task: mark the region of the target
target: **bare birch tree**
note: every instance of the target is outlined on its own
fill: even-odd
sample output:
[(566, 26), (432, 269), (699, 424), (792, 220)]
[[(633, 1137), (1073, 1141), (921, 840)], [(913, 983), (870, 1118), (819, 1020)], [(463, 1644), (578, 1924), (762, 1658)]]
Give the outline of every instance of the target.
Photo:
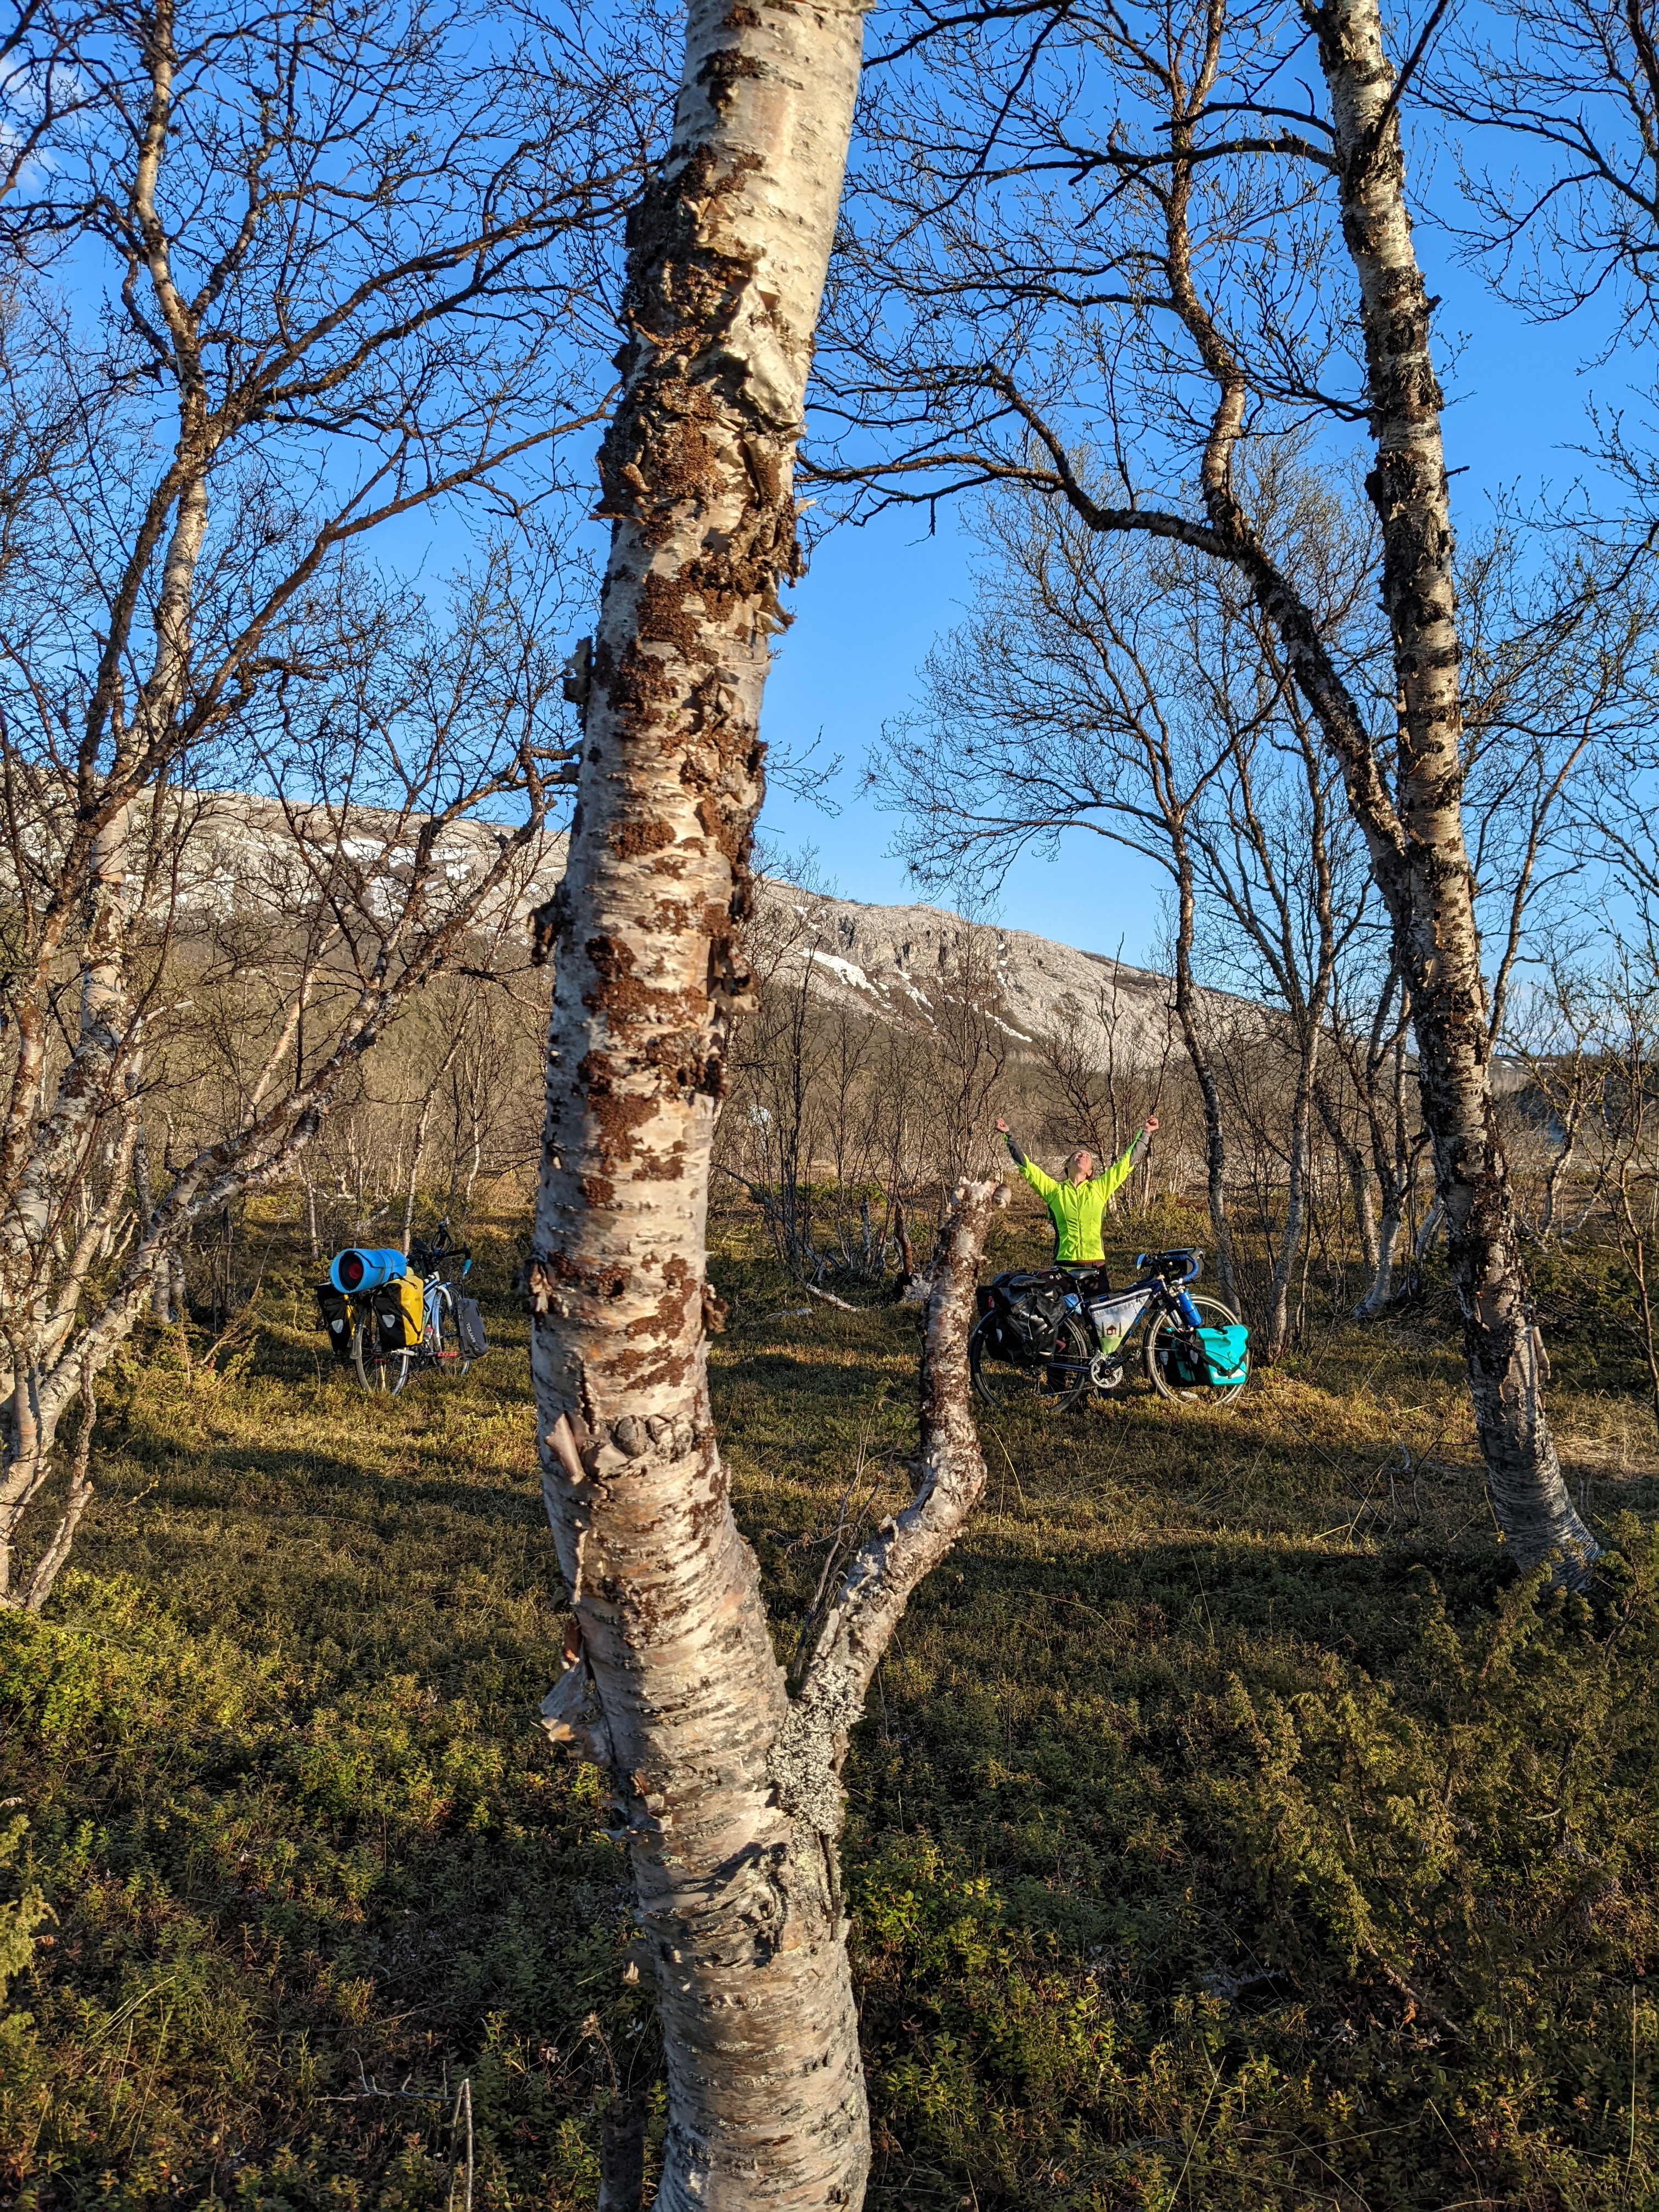
[[(15, 428), (0, 457), (0, 861), (8, 905), (0, 1135), (0, 1291), (7, 1424), (0, 1535), (8, 1545), (51, 1469), (58, 1422), (148, 1307), (175, 1285), (178, 1246), (195, 1222), (277, 1175), (312, 1134), (347, 1069), (522, 872), (566, 757), (540, 647), (519, 627), (520, 657), (479, 679), (526, 609), (495, 562), (447, 641), (415, 602), (351, 563), (352, 548), (438, 501), (471, 495), (507, 518), (553, 493), (556, 441), (597, 418), (605, 399), (572, 343), (595, 299), (608, 224), (630, 188), (653, 89), (566, 36), (474, 38), (464, 17), (410, 9), (44, 3), (4, 61), (0, 93), (32, 149), (0, 211), (8, 288), (0, 368)], [(222, 795), (240, 787), (264, 800), (270, 894), (291, 978), (234, 1109), (154, 1188), (142, 1122), (179, 992), (184, 917), (211, 904), (212, 845), (239, 835)], [(479, 865), (456, 867), (455, 832), (480, 809), (508, 817)], [(20, 1601), (42, 1601), (52, 1546)], [(91, 1285), (122, 1244), (115, 1278)]]
[[(1166, 539), (1237, 571), (1276, 636), (1282, 661), (1342, 773), (1349, 809), (1364, 837), (1410, 1000), (1423, 1106), (1462, 1310), (1467, 1370), (1495, 1510), (1517, 1556), (1589, 1561), (1596, 1548), (1569, 1500), (1544, 1409), (1542, 1359), (1492, 1103), (1489, 1012), (1462, 809), (1465, 733), (1451, 519), (1428, 295), (1412, 236), (1401, 107), (1439, 13), (1397, 67), (1375, 0), (1334, 0), (1288, 18), (1245, 0), (1197, 12), (1152, 2), (1126, 11), (921, 9), (884, 57), (901, 73), (873, 106), (863, 219), (850, 227), (837, 347), (825, 380), (826, 410), (847, 424), (842, 455), (825, 479), (876, 487), (876, 497), (929, 500), (969, 485), (1018, 484), (1068, 506), (1091, 531)], [(1385, 681), (1355, 685), (1319, 616), (1316, 562), (1274, 550), (1250, 504), (1247, 454), (1312, 418), (1365, 428), (1389, 644)], [(1318, 94), (1283, 92), (1300, 62), (1312, 64)]]
[(749, 981), (739, 955), (752, 827), (763, 790), (758, 716), (781, 581), (799, 573), (793, 464), (859, 75), (863, 22), (858, 7), (692, 3), (672, 141), (630, 221), (623, 393), (600, 458), (611, 546), (587, 678), (584, 753), (568, 872), (541, 925), (556, 959), (544, 1161), (528, 1285), (545, 1500), (576, 1619), (576, 1656), (544, 1711), (602, 1767), (632, 1867), (643, 1962), (653, 1981), (668, 2070), (669, 2123), (658, 2203), (665, 2211), (858, 2204), (869, 2165), (867, 2118), (836, 1850), (843, 1804), (837, 1771), (879, 1655), (915, 1581), (950, 1544), (985, 1476), (966, 1401), (965, 1338), (993, 1187), (964, 1185), (927, 1316), (920, 1490), (865, 1546), (823, 1624), (793, 1704), (769, 1633), (754, 1556), (737, 1529), (708, 1398), (705, 1220), (713, 1127)]

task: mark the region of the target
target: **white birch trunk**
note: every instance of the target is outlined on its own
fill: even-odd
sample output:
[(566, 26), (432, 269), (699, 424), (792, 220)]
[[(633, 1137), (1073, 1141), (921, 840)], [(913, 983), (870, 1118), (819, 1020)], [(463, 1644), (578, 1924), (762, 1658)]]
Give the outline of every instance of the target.
[(1382, 1316), (1393, 1302), (1395, 1253), (1402, 1227), (1402, 1217), (1395, 1209), (1385, 1209), (1377, 1238), (1372, 1278), (1365, 1294), (1355, 1310), (1357, 1318), (1372, 1319)]
[(580, 1632), (580, 1650), (546, 1716), (608, 1768), (658, 1999), (667, 2063), (670, 2120), (659, 2204), (665, 2211), (857, 2205), (868, 2167), (867, 2119), (835, 1851), (839, 1790), (801, 1793), (777, 1759), (791, 1710), (761, 1599), (755, 1558), (736, 1528), (707, 1396), (704, 1224), (711, 1140), (733, 1018), (749, 991), (737, 933), (748, 901), (748, 845), (762, 791), (758, 718), (781, 579), (799, 574), (792, 477), (811, 342), (833, 232), (860, 66), (863, 15), (857, 6), (692, 3), (672, 148), (630, 222), (623, 397), (600, 456), (605, 513), (615, 526), (590, 673), (579, 796), (565, 881), (544, 916), (544, 948), (556, 950), (544, 1165), (528, 1285), (546, 1503)]
[(1506, 1539), (1527, 1565), (1559, 1551), (1580, 1570), (1600, 1549), (1571, 1504), (1544, 1408), (1542, 1349), (1528, 1302), (1511, 1194), (1492, 1109), (1489, 1033), (1469, 865), (1462, 832), (1459, 657), (1449, 501), (1431, 337), (1431, 312), (1412, 236), (1390, 66), (1376, 0), (1333, 0), (1310, 14), (1330, 97), (1345, 240), (1358, 277), (1376, 460), (1367, 487), (1379, 516), (1383, 549), (1382, 595), (1391, 623), (1401, 698), (1396, 834), (1379, 846), (1370, 790), (1376, 773), (1369, 752), (1345, 763), (1356, 811), (1366, 823), (1413, 1006), (1424, 1118), (1431, 1138), (1452, 1275), (1458, 1289), (1474, 1407), (1495, 1511)]

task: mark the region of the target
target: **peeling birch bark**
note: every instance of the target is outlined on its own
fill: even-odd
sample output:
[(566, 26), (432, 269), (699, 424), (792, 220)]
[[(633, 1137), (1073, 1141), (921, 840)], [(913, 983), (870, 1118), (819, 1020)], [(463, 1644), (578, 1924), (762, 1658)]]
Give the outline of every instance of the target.
[(790, 1711), (750, 1549), (737, 1529), (708, 1406), (704, 1233), (711, 1140), (732, 1023), (750, 992), (738, 938), (749, 894), (748, 848), (763, 788), (758, 718), (781, 580), (800, 573), (793, 489), (795, 448), (859, 76), (863, 20), (859, 6), (692, 3), (672, 146), (629, 222), (623, 396), (599, 458), (611, 545), (586, 686), (584, 747), (566, 875), (538, 935), (556, 957), (544, 1163), (528, 1286), (545, 1500), (604, 1732), (556, 1691), (548, 1718), (606, 1749), (618, 1831), (629, 1847), (644, 1954), (654, 1972), (670, 2093), (660, 2209), (856, 2206), (868, 2171), (866, 2106), (833, 1838), (786, 1802), (772, 1763)]
[(1488, 1024), (1470, 869), (1462, 828), (1462, 709), (1450, 509), (1441, 426), (1443, 400), (1431, 356), (1431, 310), (1412, 237), (1394, 88), (1376, 0), (1335, 0), (1308, 11), (1330, 98), (1343, 232), (1358, 280), (1376, 461), (1366, 484), (1381, 523), (1384, 595), (1401, 695), (1396, 792), (1390, 822), (1377, 805), (1370, 747), (1345, 763), (1351, 803), (1367, 830), (1412, 1001), (1424, 1119), (1431, 1135), (1476, 1421), (1496, 1514), (1510, 1546), (1525, 1565), (1561, 1552), (1583, 1571), (1600, 1550), (1569, 1498), (1544, 1407), (1541, 1347), (1528, 1298), (1509, 1179), (1493, 1114)]
[(732, 1024), (749, 990), (738, 943), (762, 773), (757, 720), (781, 578), (798, 574), (792, 482), (800, 410), (856, 88), (862, 25), (857, 9), (692, 5), (674, 144), (631, 225), (625, 394), (600, 460), (613, 540), (588, 679), (583, 761), (567, 873), (542, 935), (558, 958), (550, 1025), (547, 1128), (535, 1243), (527, 1269), (544, 1498), (580, 1638), (544, 1723), (605, 1765), (634, 1876), (642, 1961), (653, 1972), (670, 2096), (659, 2212), (858, 2206), (868, 2175), (868, 2122), (836, 1856), (842, 1759), (874, 1665), (916, 1579), (950, 1544), (985, 1483), (966, 1400), (973, 1279), (998, 1185), (965, 1185), (957, 1195), (932, 1291), (925, 1339), (921, 1489), (856, 1560), (793, 1707), (764, 1615), (756, 1560), (737, 1528), (708, 1406), (705, 1331), (718, 1312), (705, 1276), (705, 1218), (713, 1129)]
[[(977, 1272), (992, 1212), (1009, 1200), (1000, 1182), (958, 1186), (942, 1235), (923, 1331), (918, 1488), (906, 1508), (882, 1522), (858, 1552), (822, 1624), (793, 1705), (770, 1645), (753, 1556), (736, 1529), (708, 1414), (702, 1344), (696, 1343), (689, 1426), (676, 1433), (666, 1415), (622, 1416), (604, 1434), (562, 1406), (543, 1435), (543, 1492), (576, 1617), (566, 1669), (541, 1707), (545, 1733), (605, 1770), (633, 1864), (642, 1960), (654, 1967), (669, 2083), (671, 2118), (659, 2209), (858, 2206), (868, 2170), (868, 2130), (836, 1854), (845, 1806), (839, 1773), (877, 1666), (917, 1583), (948, 1553), (986, 1489), (986, 1470), (971, 1416), (967, 1351)], [(585, 1331), (590, 1317), (569, 1294), (532, 1289), (538, 1402), (549, 1345)]]

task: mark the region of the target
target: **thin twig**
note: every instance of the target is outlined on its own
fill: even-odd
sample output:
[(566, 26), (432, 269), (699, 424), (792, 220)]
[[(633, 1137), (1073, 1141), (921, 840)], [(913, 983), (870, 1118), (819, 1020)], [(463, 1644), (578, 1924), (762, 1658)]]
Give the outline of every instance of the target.
[(455, 2183), (458, 2158), (455, 2139), (457, 2130), (465, 2118), (465, 2191), (461, 2212), (472, 2212), (474, 2180), (474, 2139), (470, 2077), (464, 2076), (458, 2088), (451, 2127), (452, 2143), (446, 2212), (455, 2212)]

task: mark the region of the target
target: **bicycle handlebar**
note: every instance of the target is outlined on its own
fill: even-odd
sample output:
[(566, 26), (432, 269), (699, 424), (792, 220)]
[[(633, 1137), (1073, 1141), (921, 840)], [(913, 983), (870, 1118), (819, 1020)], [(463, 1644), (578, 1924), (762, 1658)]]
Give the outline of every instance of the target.
[(1184, 1260), (1188, 1263), (1185, 1273), (1177, 1279), (1176, 1287), (1182, 1287), (1197, 1279), (1201, 1272), (1203, 1252), (1200, 1248), (1184, 1248), (1177, 1251), (1137, 1255), (1136, 1264), (1138, 1268), (1168, 1281), (1162, 1263), (1176, 1260)]
[(471, 1257), (470, 1248), (455, 1244), (451, 1241), (448, 1221), (440, 1222), (434, 1241), (411, 1240), (410, 1259), (424, 1278), (445, 1262), (459, 1260), (463, 1276), (471, 1269)]

